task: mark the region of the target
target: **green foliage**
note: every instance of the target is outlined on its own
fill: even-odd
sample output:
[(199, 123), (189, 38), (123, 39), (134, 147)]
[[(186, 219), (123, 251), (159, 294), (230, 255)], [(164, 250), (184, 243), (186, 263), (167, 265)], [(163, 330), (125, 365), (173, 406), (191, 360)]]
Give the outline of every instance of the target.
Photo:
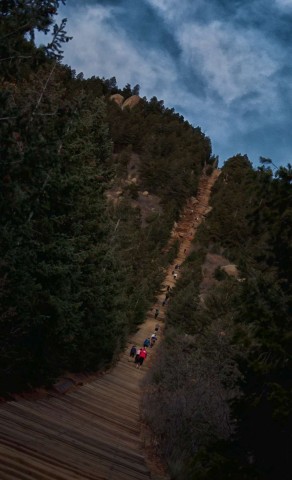
[[(176, 218), (186, 199), (197, 192), (198, 179), (204, 165), (210, 159), (211, 153), (210, 140), (203, 134), (199, 128), (194, 128), (190, 125), (172, 109), (168, 109), (163, 106), (163, 101), (159, 101), (154, 97), (148, 102), (144, 97), (132, 110), (128, 109), (123, 110), (114, 102), (108, 102), (108, 119), (111, 133), (114, 143), (115, 152), (119, 153), (124, 151), (129, 146), (140, 155), (141, 163), (139, 170), (139, 174), (141, 182), (141, 188), (159, 196), (166, 211), (172, 215), (172, 221)], [(124, 91), (119, 92), (124, 95)]]
[[(218, 282), (198, 300), (200, 259), (197, 267), (193, 266), (193, 276), (184, 265), (169, 308), (167, 336), (159, 357), (159, 364), (154, 371), (153, 384), (146, 398), (145, 418), (151, 423), (160, 450), (166, 457), (174, 478), (215, 479), (219, 478), (273, 480), (279, 477), (288, 479), (292, 416), (291, 401), (291, 262), (291, 224), (290, 220), (291, 190), (290, 167), (282, 167), (273, 177), (272, 170), (262, 167), (255, 172), (246, 156), (237, 155), (227, 161), (215, 186), (212, 198), (212, 211), (198, 232), (196, 247), (189, 264), (200, 254), (199, 246), (204, 245), (201, 255), (208, 249), (224, 255), (238, 265), (242, 276), (238, 280), (230, 278), (217, 269), (214, 275)], [(219, 391), (221, 403), (217, 403), (217, 413), (225, 412), (225, 420), (230, 427), (225, 436), (217, 429), (211, 405)], [(188, 417), (186, 406), (197, 405), (192, 418)], [(204, 413), (209, 412), (208, 422), (201, 424)], [(198, 400), (196, 390), (205, 381)], [(164, 397), (168, 399), (168, 390), (172, 399), (164, 402)], [(163, 414), (157, 406), (163, 405)], [(157, 428), (157, 418), (161, 419)], [(162, 435), (166, 428), (167, 436)], [(173, 351), (178, 347), (180, 353)]]
[[(14, 91), (14, 107), (16, 118), (1, 125), (6, 133), (7, 143), (3, 145), (2, 184), (3, 227), (1, 238), (2, 258), (1, 275), (3, 279), (1, 291), (1, 329), (4, 339), (1, 376), (2, 390), (13, 390), (49, 381), (56, 375), (68, 368), (94, 368), (111, 360), (117, 346), (117, 336), (122, 346), (125, 336), (125, 317), (114, 314), (116, 303), (125, 302), (120, 299), (115, 302), (110, 301), (112, 296), (124, 297), (119, 287), (119, 276), (113, 274), (119, 271), (117, 258), (110, 255), (108, 240), (110, 233), (110, 224), (103, 195), (104, 185), (96, 182), (98, 177), (111, 178), (107, 160), (111, 152), (111, 144), (104, 121), (104, 108), (101, 102), (89, 103), (88, 98), (80, 96), (78, 100), (72, 99), (70, 91), (61, 83), (62, 69), (41, 66), (35, 76), (31, 76), (30, 83), (23, 82), (21, 92)], [(46, 89), (39, 93), (38, 85), (44, 78)]]
[(151, 424), (156, 441), (159, 446), (159, 450), (167, 459), (173, 478), (191, 478), (185, 476), (185, 468), (190, 458), (198, 452), (201, 446), (211, 444), (216, 438), (227, 439), (235, 427), (232, 423), (229, 403), (239, 395), (237, 384), (240, 374), (237, 365), (233, 360), (231, 354), (233, 348), (230, 344), (229, 335), (221, 336), (222, 328), (226, 331), (231, 327), (230, 322), (217, 320), (206, 326), (201, 325), (199, 333), (192, 335), (180, 334), (180, 327), (168, 327), (165, 343), (159, 350), (159, 361), (151, 368), (152, 382), (151, 388), (147, 389), (144, 396), (143, 409), (145, 420)]
[[(259, 476), (257, 471), (252, 465), (247, 463), (243, 466), (241, 462), (238, 461), (238, 452), (233, 450), (225, 441), (218, 441), (208, 447), (210, 448), (203, 447), (201, 448), (185, 471), (185, 478), (189, 478), (191, 480), (223, 480), (227, 479), (234, 480), (258, 480)], [(230, 453), (226, 454), (227, 448), (227, 444), (230, 449)], [(249, 462), (253, 461), (251, 454), (248, 458)]]
[[(0, 127), (2, 137), (0, 175), (1, 186), (0, 281), (1, 394), (50, 383), (67, 370), (91, 370), (104, 367), (116, 359), (124, 345), (129, 332), (134, 330), (143, 319), (162, 277), (162, 266), (165, 257), (160, 251), (167, 241), (171, 220), (169, 216), (154, 220), (149, 227), (146, 236), (141, 228), (140, 212), (126, 200), (117, 207), (110, 207), (104, 193), (111, 185), (117, 170), (112, 151), (113, 144), (106, 119), (106, 104), (99, 97), (116, 88), (115, 78), (107, 80), (95, 78), (85, 81), (82, 76), (52, 60), (52, 51), (58, 58), (60, 41), (66, 41), (64, 26), (55, 29), (53, 42), (48, 49), (37, 49), (25, 37), (29, 30), (24, 24), (31, 18), (30, 27), (47, 31), (51, 24), (59, 2), (44, 2), (33, 2), (5, 2), (2, 6), (2, 53), (11, 57), (9, 63), (1, 62), (1, 102), (3, 116)], [(132, 151), (130, 145), (118, 160), (125, 170)], [(133, 187), (129, 196), (137, 196), (137, 188)], [(16, 23), (24, 27), (15, 31)]]
[[(10, 0), (1, 1), (0, 12), (0, 35), (1, 77), (11, 80), (15, 79), (17, 75), (22, 77), (30, 75), (31, 69), (35, 69), (40, 64), (46, 61), (46, 56), (59, 61), (62, 57), (62, 43), (67, 42), (72, 38), (67, 36), (65, 29), (67, 19), (63, 19), (59, 25), (53, 23), (60, 3), (66, 4), (64, 0), (60, 1), (56, 0), (41, 0), (37, 1), (31, 0), (18, 0), (14, 1)], [(34, 38), (35, 30), (41, 31), (47, 34), (53, 24), (52, 40), (40, 49), (35, 49), (34, 44)], [(29, 36), (30, 41), (26, 41)]]
[(139, 190), (138, 185), (134, 184), (135, 183), (130, 183), (126, 188), (126, 190), (129, 194), (132, 199), (137, 200), (139, 196)]
[(182, 273), (176, 284), (175, 293), (174, 297), (172, 298), (167, 311), (167, 324), (175, 326), (177, 333), (194, 334), (200, 327), (197, 323), (196, 311), (198, 303), (199, 285), (202, 277), (201, 272), (201, 265), (204, 255), (202, 251), (197, 251), (193, 259), (189, 259), (181, 268)]

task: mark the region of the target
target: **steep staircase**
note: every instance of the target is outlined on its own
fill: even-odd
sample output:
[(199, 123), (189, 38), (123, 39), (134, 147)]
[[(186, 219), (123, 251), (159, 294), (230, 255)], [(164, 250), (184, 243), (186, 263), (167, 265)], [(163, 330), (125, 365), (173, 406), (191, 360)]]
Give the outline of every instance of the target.
[(194, 235), (207, 210), (211, 189), (221, 171), (217, 170), (210, 177), (202, 176), (197, 198), (188, 202), (173, 233), (173, 238), (180, 238), (179, 255), (165, 273), (165, 279), (155, 307), (160, 308), (159, 316), (155, 320), (152, 309), (139, 330), (129, 341), (127, 350), (122, 354), (118, 363), (112, 370), (79, 388), (74, 388), (63, 394), (54, 391), (47, 393), (44, 397), (32, 400), (20, 398), (16, 401), (4, 402), (0, 404), (0, 480), (7, 480), (134, 480), (158, 479), (165, 478), (159, 466), (153, 464), (147, 457), (141, 435), (141, 427), (139, 417), (139, 406), (142, 380), (146, 371), (154, 360), (156, 347), (149, 349), (149, 355), (141, 369), (137, 369), (129, 355), (129, 348), (134, 343), (140, 346), (145, 338), (152, 334), (157, 323), (161, 325), (158, 335), (158, 343), (163, 333), (163, 322), (165, 314), (162, 302), (165, 297), (166, 285), (172, 286), (176, 283), (172, 273), (176, 264), (181, 264), (188, 253)]

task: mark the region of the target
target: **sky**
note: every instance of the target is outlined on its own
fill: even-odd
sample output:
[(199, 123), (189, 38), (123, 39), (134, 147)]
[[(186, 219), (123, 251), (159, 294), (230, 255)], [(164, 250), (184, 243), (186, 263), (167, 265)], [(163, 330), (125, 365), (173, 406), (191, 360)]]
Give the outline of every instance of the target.
[(273, 163), (279, 166), (292, 162), (292, 0), (67, 0), (67, 5), (59, 8), (59, 17), (68, 19), (67, 33), (74, 38), (64, 46), (64, 63), (68, 64), (78, 73), (83, 72), (85, 78), (95, 76), (109, 78), (115, 76), (119, 87), (123, 88), (127, 83), (140, 85), (140, 95), (149, 99), (154, 96), (163, 101), (166, 107), (173, 108), (195, 127), (199, 127), (211, 139), (213, 154), (219, 156), (220, 165), (228, 158), (238, 153), (247, 154), (254, 166), (258, 165), (260, 156), (272, 159)]

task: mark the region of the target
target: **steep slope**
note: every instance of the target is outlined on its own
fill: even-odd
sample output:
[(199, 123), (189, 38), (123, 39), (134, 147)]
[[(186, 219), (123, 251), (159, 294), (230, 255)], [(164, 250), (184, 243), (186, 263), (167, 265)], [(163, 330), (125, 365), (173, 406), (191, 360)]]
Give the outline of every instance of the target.
[[(4, 480), (47, 480), (51, 479), (66, 480), (72, 479), (95, 480), (108, 480), (116, 478), (120, 480), (157, 478), (154, 467), (147, 461), (140, 432), (139, 409), (141, 382), (155, 355), (155, 347), (149, 350), (149, 355), (141, 370), (136, 369), (127, 349), (113, 369), (87, 385), (63, 395), (50, 393), (44, 399), (11, 401), (0, 405), (0, 477)], [(155, 307), (159, 306), (160, 312), (157, 320), (153, 317), (153, 309), (149, 312), (145, 321), (138, 331), (129, 341), (129, 348), (132, 344), (141, 345), (144, 339), (152, 333), (158, 320), (161, 325), (158, 335), (158, 343), (163, 333), (164, 312), (161, 304), (165, 294), (166, 285), (173, 285), (175, 281), (172, 274), (175, 264), (183, 262), (197, 228), (208, 208), (208, 201), (211, 189), (220, 172), (216, 170), (211, 177), (202, 177), (197, 200), (188, 202), (172, 236), (181, 239), (177, 257), (165, 272), (165, 278)]]

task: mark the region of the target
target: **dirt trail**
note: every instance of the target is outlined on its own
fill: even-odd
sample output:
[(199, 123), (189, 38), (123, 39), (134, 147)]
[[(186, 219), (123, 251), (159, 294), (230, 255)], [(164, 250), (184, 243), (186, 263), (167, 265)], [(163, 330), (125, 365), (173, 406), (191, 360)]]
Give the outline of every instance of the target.
[[(44, 398), (33, 400), (22, 399), (0, 404), (0, 480), (104, 480), (159, 479), (158, 470), (145, 457), (139, 417), (139, 408), (141, 381), (155, 354), (155, 347), (149, 350), (149, 355), (141, 370), (136, 369), (128, 354), (130, 345), (134, 343), (141, 345), (144, 339), (153, 332), (156, 322), (152, 309), (137, 333), (129, 340), (128, 347), (115, 367), (110, 371), (91, 382), (64, 395), (51, 393)], [(181, 239), (178, 256), (167, 270), (163, 284), (173, 286), (175, 282), (172, 273), (175, 265), (182, 263), (185, 257), (184, 251), (188, 252), (196, 230), (206, 212), (211, 189), (220, 172), (216, 170), (211, 177), (202, 177), (196, 203), (188, 202), (173, 234)], [(158, 343), (163, 332), (164, 312), (161, 303), (165, 296), (163, 289), (157, 299), (160, 311), (158, 319), (161, 326), (158, 336)]]

